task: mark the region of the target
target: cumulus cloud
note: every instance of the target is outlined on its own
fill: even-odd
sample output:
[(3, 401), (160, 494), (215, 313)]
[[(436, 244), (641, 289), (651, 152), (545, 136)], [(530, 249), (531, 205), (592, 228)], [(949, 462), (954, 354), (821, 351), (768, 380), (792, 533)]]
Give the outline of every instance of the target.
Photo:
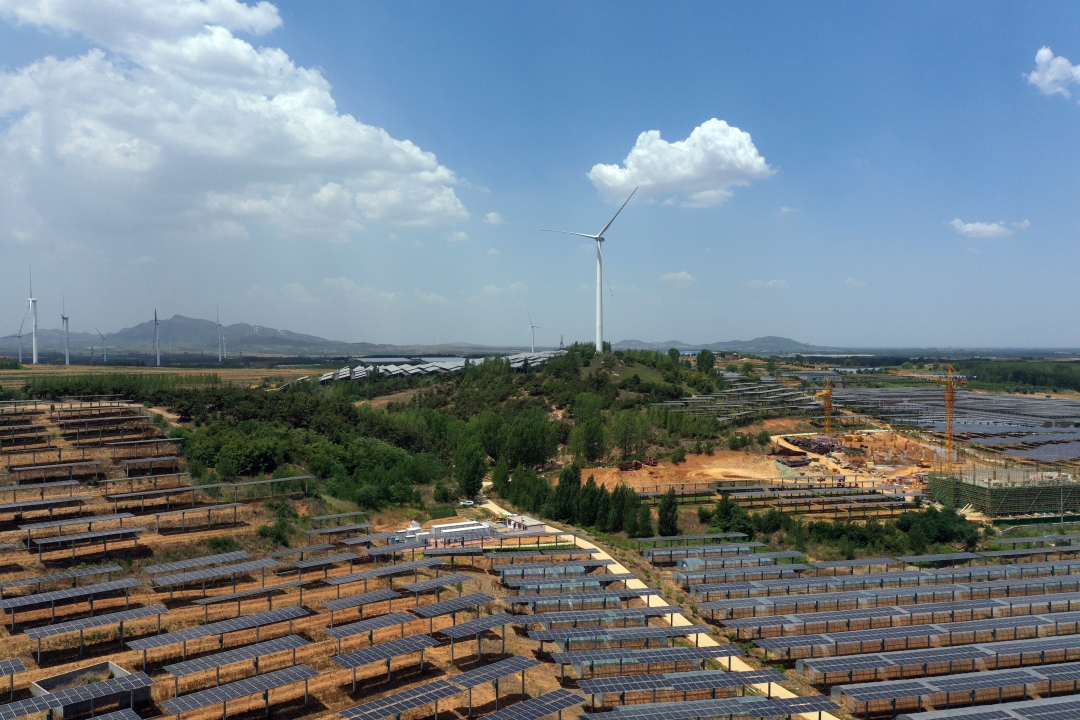
[(1008, 228), (1004, 222), (989, 223), (983, 222), (974, 222), (966, 223), (956, 217), (955, 219), (946, 223), (950, 226), (959, 234), (966, 237), (975, 238), (993, 238), (1006, 236), (1012, 234), (1012, 230)]
[(481, 291), (483, 293), (487, 295), (503, 294), (505, 293), (523, 291), (527, 289), (524, 283), (520, 282), (513, 282), (503, 286), (492, 285), (484, 286)]
[(641, 133), (622, 166), (599, 164), (593, 166), (588, 176), (606, 200), (622, 202), (635, 187), (640, 187), (639, 194), (646, 198), (666, 198), (665, 202), (686, 207), (703, 207), (721, 204), (731, 197), (730, 188), (769, 176), (774, 172), (759, 153), (748, 133), (714, 118), (694, 129), (686, 140), (668, 142), (662, 139), (659, 131), (653, 130)]
[(768, 281), (758, 280), (752, 280), (748, 282), (749, 287), (762, 288), (783, 288), (787, 286), (786, 280), (781, 279), (773, 279)]
[(486, 214), (484, 222), (494, 226), (500, 225), (505, 222), (500, 213), (492, 211)]
[(788, 214), (796, 212), (796, 209), (788, 207), (781, 207), (778, 215), (782, 216)]
[(666, 273), (660, 276), (660, 279), (665, 282), (684, 285), (693, 283), (695, 279), (689, 272), (685, 271)]
[(1047, 95), (1059, 94), (1067, 98), (1072, 97), (1067, 86), (1080, 82), (1080, 66), (1074, 66), (1068, 59), (1061, 56), (1055, 56), (1050, 48), (1044, 46), (1036, 53), (1036, 66), (1035, 70), (1024, 76), (1030, 84), (1034, 85)]
[(1030, 228), (1031, 224), (1028, 219), (1024, 219), (1024, 220), (1020, 222), (1016, 222), (1012, 223), (1013, 227), (1019, 230), (1024, 231)]
[(409, 225), (452, 224), (470, 217), (453, 190), (459, 179), (430, 152), (337, 110), (329, 84), (317, 69), (299, 67), (280, 48), (256, 47), (233, 32), (261, 34), (282, 24), (276, 8), (264, 1), (251, 6), (234, 0), (100, 0), (0, 0), (0, 16), (14, 23), (85, 36), (95, 47), (76, 58), (45, 58), (0, 74), (0, 212), (10, 237), (62, 237), (71, 233), (100, 238), (144, 238), (167, 227), (171, 236), (229, 241), (268, 236), (346, 240), (367, 222)]
[(448, 234), (445, 239), (449, 242), (463, 242), (468, 240), (468, 234), (462, 231), (458, 231)]
[(419, 290), (415, 290), (414, 293), (417, 298), (423, 302), (434, 304), (449, 304), (449, 300), (436, 293), (423, 291)]

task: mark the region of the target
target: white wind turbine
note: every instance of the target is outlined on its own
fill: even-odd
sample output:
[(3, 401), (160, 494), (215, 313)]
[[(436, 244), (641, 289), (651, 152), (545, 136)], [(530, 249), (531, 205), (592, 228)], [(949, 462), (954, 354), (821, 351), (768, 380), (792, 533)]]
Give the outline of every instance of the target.
[(216, 320), (218, 347), (218, 361), (219, 363), (223, 361), (223, 338), (221, 330), (219, 309), (216, 305)]
[(64, 337), (65, 361), (65, 365), (70, 365), (69, 334), (69, 318), (66, 314), (66, 300), (62, 297), (62, 315), (61, 313), (62, 326)]
[(32, 286), (32, 266), (30, 269), (30, 286), (29, 311), (32, 321), (32, 364), (38, 364), (37, 324), (37, 300), (33, 297)]
[(107, 346), (106, 342), (108, 337), (112, 334), (104, 335), (95, 327), (95, 330), (101, 338), (103, 343), (102, 345), (103, 355), (103, 363), (107, 365)]
[(18, 334), (13, 334), (8, 336), (4, 336), (5, 339), (17, 337), (19, 344), (19, 363), (21, 364), (23, 361), (23, 346), (22, 337), (26, 334), (22, 332), (25, 322), (25, 315), (20, 325), (20, 329)]
[(156, 366), (160, 366), (160, 353), (159, 324), (156, 309), (154, 311), (154, 344), (156, 352)]
[(529, 318), (530, 325), (526, 332), (526, 334), (532, 333), (531, 341), (531, 353), (535, 355), (535, 329), (545, 329), (535, 325), (531, 319), (531, 312), (527, 311)]
[(635, 188), (619, 210), (597, 235), (592, 235), (574, 232), (557, 230), (543, 230), (547, 232), (555, 232), (585, 237), (595, 241), (597, 250), (597, 278), (596, 301), (596, 352), (603, 352), (603, 329), (602, 296), (603, 261), (601, 244), (605, 241), (604, 234), (610, 227), (619, 214), (639, 188)]

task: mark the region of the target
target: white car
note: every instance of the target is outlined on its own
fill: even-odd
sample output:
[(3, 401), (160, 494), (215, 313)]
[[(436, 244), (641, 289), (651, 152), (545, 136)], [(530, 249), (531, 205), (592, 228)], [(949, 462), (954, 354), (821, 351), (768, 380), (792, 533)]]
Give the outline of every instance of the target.
[(460, 502), (459, 501), (459, 506), (467, 507), (471, 507), (474, 505), (474, 501), (470, 500), (464, 500)]

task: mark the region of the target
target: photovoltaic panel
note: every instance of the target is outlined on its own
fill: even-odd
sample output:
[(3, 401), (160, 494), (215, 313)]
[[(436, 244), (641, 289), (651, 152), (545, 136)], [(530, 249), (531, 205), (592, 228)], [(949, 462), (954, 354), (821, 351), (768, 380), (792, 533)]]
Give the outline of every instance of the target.
[[(368, 544), (381, 540), (397, 539), (402, 534), (396, 531), (385, 532), (362, 535), (344, 539), (338, 542), (345, 545)], [(318, 533), (320, 529), (308, 531), (309, 534)]]
[(429, 683), (370, 702), (340, 711), (341, 715), (349, 720), (379, 720), (402, 713), (408, 710), (424, 706), (460, 693), (461, 689), (443, 680), (436, 680)]
[(303, 663), (294, 666), (274, 671), (167, 700), (161, 701), (161, 705), (168, 713), (178, 715), (183, 712), (202, 708), (259, 693), (318, 676), (316, 671)]
[(46, 546), (61, 545), (82, 540), (106, 540), (112, 538), (121, 539), (136, 535), (147, 530), (144, 526), (129, 527), (100, 530), (31, 539), (31, 544), (35, 546)]
[(634, 675), (591, 678), (578, 681), (578, 687), (588, 695), (658, 690), (687, 691), (704, 689), (738, 687), (742, 686), (781, 682), (788, 679), (783, 673), (772, 669), (764, 669), (741, 672), (731, 672), (720, 670), (713, 670), (647, 675)]
[(0, 661), (0, 676), (9, 676), (17, 673), (22, 672), (26, 669), (22, 660), (18, 658), (11, 659)]
[(239, 617), (135, 640), (126, 643), (127, 647), (136, 650), (142, 650), (163, 647), (188, 640), (214, 636), (237, 631), (246, 630), (305, 617), (309, 614), (301, 607), (291, 606), (257, 614)]
[(322, 567), (329, 565), (345, 562), (354, 562), (363, 560), (363, 558), (353, 553), (350, 552), (331, 555), (309, 560), (299, 560), (292, 563), (293, 567), (301, 570), (306, 569)]
[(547, 626), (558, 623), (603, 622), (613, 622), (652, 617), (664, 617), (683, 612), (679, 606), (656, 606), (654, 607), (622, 608), (608, 610), (604, 609), (548, 612), (524, 617), (521, 621), (528, 624), (539, 624)]
[(66, 507), (74, 505), (80, 505), (91, 500), (91, 496), (85, 495), (67, 496), (34, 500), (24, 500), (16, 502), (0, 504), (0, 512), (18, 512), (26, 510), (46, 509), (54, 507)]
[(72, 570), (11, 580), (0, 583), (0, 589), (40, 584), (50, 582), (122, 571), (120, 565), (110, 564), (80, 568)]
[(651, 627), (608, 628), (595, 626), (534, 631), (529, 632), (529, 639), (541, 642), (576, 642), (591, 641), (612, 642), (619, 641), (677, 637), (700, 634), (708, 634), (714, 629), (709, 626), (703, 625), (687, 625), (676, 627)]
[(998, 704), (991, 711), (980, 708), (964, 708), (898, 715), (897, 720), (941, 720), (945, 718), (959, 718), (963, 720), (1069, 720), (1080, 716), (1080, 699), (1073, 697), (1055, 697)]
[(424, 548), (424, 554), (427, 556), (479, 556), (484, 554), (484, 550), (481, 547), (469, 546), (468, 547)]
[(410, 608), (410, 612), (420, 617), (428, 619), (473, 608), (478, 605), (493, 601), (495, 598), (484, 593), (475, 593), (432, 604)]
[(460, 573), (453, 574), (414, 583), (399, 586), (400, 590), (414, 593), (425, 592), (429, 590), (439, 589), (470, 580), (470, 576)]
[(824, 561), (809, 562), (811, 566), (822, 569), (842, 567), (859, 567), (873, 565), (883, 565), (896, 564), (898, 561), (892, 558), (881, 557), (879, 558), (870, 558), (846, 560)]
[(310, 585), (314, 581), (302, 580), (297, 580), (275, 585), (256, 588), (231, 593), (192, 600), (192, 605), (211, 605), (234, 601), (246, 598), (264, 596), (294, 588)]
[(974, 553), (964, 552), (947, 553), (920, 555), (900, 556), (896, 559), (909, 563), (946, 561), (979, 559), (980, 556)]
[(94, 720), (142, 720), (138, 714), (129, 708), (124, 708), (124, 709), (101, 715), (96, 715)]
[(182, 677), (202, 671), (215, 669), (232, 664), (298, 648), (308, 645), (308, 641), (297, 635), (287, 636), (205, 656), (195, 659), (164, 666), (165, 671), (175, 677)]
[(47, 529), (74, 526), (99, 522), (128, 519), (135, 517), (132, 513), (118, 513), (100, 516), (85, 516), (60, 520), (56, 520), (22, 525), (17, 526), (20, 530), (29, 531), (43, 529)]
[(88, 617), (25, 630), (26, 636), (31, 639), (38, 639), (110, 625), (137, 619), (158, 616), (170, 612), (163, 605), (152, 605), (145, 607), (139, 607), (108, 614)]
[(325, 578), (323, 582), (333, 586), (393, 575), (409, 573), (439, 565), (446, 564), (446, 560), (439, 558), (431, 558), (404, 563), (394, 564), (346, 575)]
[(415, 635), (401, 639), (379, 644), (348, 653), (334, 656), (330, 658), (334, 663), (345, 669), (351, 669), (426, 649), (439, 646), (440, 642), (427, 635)]
[(472, 636), (491, 629), (518, 622), (518, 618), (506, 613), (486, 616), (441, 629), (436, 632), (454, 639)]
[(607, 573), (573, 577), (529, 578), (503, 580), (503, 584), (511, 588), (556, 588), (564, 586), (572, 586), (585, 584), (596, 583), (606, 584), (637, 579), (636, 575), (629, 573)]
[(504, 575), (508, 573), (529, 570), (544, 570), (553, 569), (557, 571), (561, 569), (596, 568), (615, 564), (615, 560), (609, 559), (600, 560), (573, 560), (557, 562), (515, 563), (497, 565), (493, 567), (494, 571)]
[(647, 649), (601, 649), (556, 653), (552, 653), (553, 662), (560, 664), (588, 664), (594, 662), (608, 663), (612, 662), (637, 663), (641, 664), (652, 663), (687, 662), (711, 658), (744, 656), (744, 652), (735, 645), (726, 644), (716, 646), (691, 648), (687, 647), (678, 647)]
[(269, 557), (276, 558), (282, 558), (294, 555), (330, 550), (336, 547), (332, 544), (316, 544), (295, 548), (291, 548), (269, 554)]
[(200, 581), (210, 580), (242, 573), (246, 573), (256, 570), (276, 567), (278, 563), (276, 559), (266, 558), (241, 563), (222, 565), (178, 574), (159, 576), (152, 580), (155, 587), (165, 587)]
[(660, 536), (645, 538), (636, 538), (635, 542), (639, 543), (650, 542), (659, 542), (676, 540), (689, 541), (695, 541), (715, 539), (726, 539), (746, 537), (746, 534), (738, 532), (730, 532), (728, 533), (694, 534), (688, 535), (681, 535), (674, 537), (664, 536)]
[(395, 590), (384, 589), (331, 600), (326, 602), (322, 606), (327, 609), (335, 611), (355, 607), (360, 607), (369, 604), (378, 602), (389, 601), (403, 597)]
[(0, 609), (7, 610), (46, 606), (58, 601), (72, 601), (90, 597), (109, 592), (113, 592), (139, 586), (139, 581), (133, 578), (124, 579), (74, 588), (68, 588), (32, 595), (22, 596), (0, 600)]
[(517, 673), (539, 665), (538, 661), (532, 658), (520, 656), (514, 656), (507, 659), (447, 678), (449, 682), (467, 689)]
[(0, 706), (0, 720), (12, 720), (29, 715), (46, 712), (51, 709), (58, 709), (76, 703), (104, 698), (135, 690), (151, 687), (154, 683), (150, 677), (140, 671), (123, 676), (104, 680), (63, 690), (37, 697), (31, 697)]
[(605, 600), (624, 600), (660, 594), (660, 590), (656, 588), (637, 588), (633, 589), (615, 589), (539, 595), (520, 595), (503, 597), (503, 601), (509, 604), (553, 604), (568, 603), (572, 607), (574, 603), (590, 603), (601, 602)]
[(401, 543), (393, 543), (383, 546), (371, 548), (367, 548), (366, 551), (369, 556), (378, 556), (409, 551), (421, 550), (427, 547), (427, 541), (413, 541)]
[(145, 567), (144, 571), (152, 575), (170, 573), (193, 568), (204, 567), (247, 559), (251, 557), (249, 553), (243, 550), (184, 560), (157, 565)]
[(364, 633), (417, 621), (417, 617), (405, 612), (395, 612), (349, 624), (337, 626), (332, 628), (324, 628), (321, 630), (335, 639), (343, 639)]
[(761, 696), (744, 696), (738, 697), (679, 702), (641, 704), (616, 706), (611, 713), (603, 713), (596, 716), (608, 720), (686, 720), (699, 717), (744, 716), (759, 718), (783, 717), (810, 712), (828, 712), (836, 709), (836, 704), (826, 697), (816, 696), (785, 698), (768, 698)]
[(536, 720), (583, 703), (583, 697), (560, 688), (534, 698), (517, 703), (507, 708), (485, 715), (485, 720)]

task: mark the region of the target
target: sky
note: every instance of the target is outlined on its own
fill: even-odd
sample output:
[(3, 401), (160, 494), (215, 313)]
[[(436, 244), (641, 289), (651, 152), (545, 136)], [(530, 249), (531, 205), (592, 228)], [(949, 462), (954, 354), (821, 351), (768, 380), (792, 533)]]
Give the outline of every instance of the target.
[(526, 345), (530, 316), (542, 346), (594, 338), (596, 261), (593, 241), (544, 229), (597, 234), (636, 186), (637, 193), (605, 235), (604, 339), (702, 343), (777, 335), (816, 345), (860, 347), (1080, 347), (1077, 243), (1080, 208), (1080, 6), (1073, 3), (548, 2), (385, 3), (206, 0), (0, 0), (0, 334), (16, 333), (26, 311), (31, 264), (41, 327), (58, 327), (62, 301), (75, 331), (114, 330), (172, 314), (258, 324), (346, 341)]

